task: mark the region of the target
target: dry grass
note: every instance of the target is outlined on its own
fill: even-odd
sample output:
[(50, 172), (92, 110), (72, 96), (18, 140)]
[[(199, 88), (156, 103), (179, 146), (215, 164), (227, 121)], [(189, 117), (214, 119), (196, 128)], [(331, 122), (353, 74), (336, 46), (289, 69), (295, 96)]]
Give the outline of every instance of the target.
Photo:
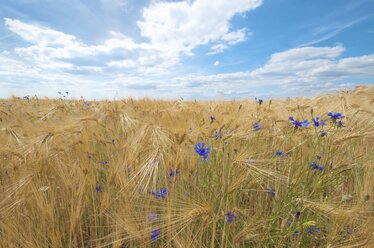
[[(261, 106), (252, 100), (231, 102), (203, 102), (132, 100), (91, 102), (38, 99), (22, 100), (15, 98), (0, 101), (0, 154), (1, 158), (0, 179), (0, 247), (309, 247), (374, 247), (374, 180), (374, 87), (360, 86), (353, 91), (307, 99), (294, 99), (265, 101)], [(346, 116), (344, 128), (328, 122), (324, 129), (328, 134), (321, 138), (319, 128), (293, 129), (287, 119), (291, 115), (299, 119), (309, 119), (313, 116), (322, 116), (325, 120), (329, 111), (342, 113)], [(196, 142), (204, 142), (211, 147), (210, 161), (205, 162), (194, 152)], [(148, 192), (166, 187), (168, 191), (167, 198), (158, 199)], [(323, 171), (310, 170), (309, 165), (313, 160), (326, 167)], [(160, 229), (160, 238), (154, 242), (150, 241), (152, 229)], [(231, 223), (225, 221), (228, 210), (239, 217)], [(264, 128), (259, 131), (252, 131), (253, 122), (259, 122)], [(157, 213), (157, 219), (152, 223), (147, 219), (148, 213)], [(282, 158), (274, 156), (277, 150), (283, 150), (287, 155)], [(168, 176), (170, 169), (178, 170), (178, 175)], [(223, 138), (211, 138), (217, 130)], [(275, 197), (268, 193), (269, 189), (275, 189)], [(210, 115), (216, 116), (216, 121), (210, 123)], [(294, 217), (297, 210), (301, 213), (299, 218)], [(101, 191), (95, 191), (96, 186), (102, 187)], [(314, 229), (318, 231), (312, 234), (307, 232)]]

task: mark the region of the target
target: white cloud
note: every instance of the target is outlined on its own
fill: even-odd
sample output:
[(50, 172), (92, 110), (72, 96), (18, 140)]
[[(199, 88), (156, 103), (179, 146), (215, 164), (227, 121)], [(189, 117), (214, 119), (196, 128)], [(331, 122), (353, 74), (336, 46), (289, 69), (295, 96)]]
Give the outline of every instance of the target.
[(179, 2), (152, 2), (150, 6), (143, 10), (143, 21), (138, 21), (138, 25), (141, 31), (142, 36), (149, 38), (152, 45), (162, 50), (170, 50), (184, 53), (188, 55), (192, 55), (192, 50), (199, 45), (205, 45), (212, 42), (224, 41), (228, 44), (233, 45), (246, 39), (246, 29), (241, 29), (230, 33), (229, 22), (234, 15), (247, 12), (256, 8), (262, 4), (262, 0), (215, 0), (213, 4), (211, 0), (196, 0), (187, 2), (183, 1)]
[(245, 41), (247, 38), (247, 29), (245, 28), (243, 28), (236, 31), (228, 33), (222, 36), (221, 40), (226, 42), (230, 45), (234, 45), (241, 42)]
[(245, 71), (230, 73), (223, 73), (210, 75), (177, 77), (173, 80), (182, 85), (187, 89), (199, 89), (209, 87), (216, 90), (217, 97), (220, 92), (227, 92), (232, 91), (240, 97), (240, 92), (244, 92), (259, 87), (281, 87), (288, 91), (279, 91), (273, 93), (280, 95), (288, 95), (294, 92), (315, 93), (319, 90), (330, 90), (336, 87), (331, 87), (332, 83), (353, 78), (357, 79), (370, 77), (374, 77), (374, 54), (356, 57), (337, 59), (346, 50), (340, 45), (333, 47), (313, 47), (297, 48), (273, 54), (265, 65), (252, 71)]
[(145, 73), (160, 73), (164, 72), (169, 68), (179, 63), (179, 58), (177, 54), (166, 51), (160, 51), (148, 43), (136, 43), (129, 37), (121, 33), (112, 31), (109, 32), (110, 38), (105, 40), (103, 44), (95, 45), (88, 45), (78, 40), (75, 36), (56, 31), (50, 28), (42, 26), (29, 24), (16, 20), (5, 18), (5, 24), (9, 30), (17, 34), (26, 41), (34, 44), (32, 46), (15, 48), (15, 53), (22, 58), (33, 62), (35, 66), (46, 69), (57, 68), (76, 70), (83, 67), (74, 65), (65, 61), (71, 59), (93, 57), (104, 55), (108, 55), (110, 60), (110, 55), (116, 55), (124, 58), (110, 61), (102, 61), (109, 67), (123, 69), (136, 69)]
[(45, 27), (41, 27), (36, 25), (27, 24), (20, 21), (7, 18), (4, 18), (5, 24), (8, 28), (8, 29), (22, 37), (25, 40), (32, 43), (37, 44), (44, 46), (48, 45), (52, 45), (71, 46), (79, 44), (74, 36), (65, 34), (61, 32)]
[(211, 52), (208, 52), (207, 55), (213, 55), (218, 53), (222, 53), (227, 47), (228, 49), (228, 46), (223, 44), (218, 44), (211, 47)]
[(216, 66), (217, 66), (221, 63), (219, 61), (215, 61), (213, 65)]

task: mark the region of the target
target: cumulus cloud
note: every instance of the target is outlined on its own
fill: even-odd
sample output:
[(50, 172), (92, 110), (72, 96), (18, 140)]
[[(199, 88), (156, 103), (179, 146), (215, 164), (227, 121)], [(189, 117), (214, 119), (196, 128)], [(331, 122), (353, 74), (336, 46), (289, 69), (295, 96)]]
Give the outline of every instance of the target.
[[(361, 79), (374, 76), (374, 54), (371, 54), (357, 57), (339, 58), (344, 52), (345, 48), (340, 45), (332, 47), (312, 47), (296, 48), (273, 54), (265, 65), (254, 70), (250, 71), (243, 71), (231, 73), (224, 73), (209, 75), (177, 77), (174, 80), (189, 89), (211, 87), (216, 90), (217, 96), (221, 92), (227, 92), (231, 91), (240, 96), (239, 92), (246, 92), (257, 87), (265, 87), (282, 88), (287, 89), (287, 93), (312, 90), (305, 93), (314, 93), (318, 90), (332, 89), (331, 84), (342, 80), (349, 80), (350, 78)], [(284, 94), (281, 90), (279, 93)]]
[(216, 66), (217, 66), (221, 63), (219, 61), (215, 61), (213, 65)]

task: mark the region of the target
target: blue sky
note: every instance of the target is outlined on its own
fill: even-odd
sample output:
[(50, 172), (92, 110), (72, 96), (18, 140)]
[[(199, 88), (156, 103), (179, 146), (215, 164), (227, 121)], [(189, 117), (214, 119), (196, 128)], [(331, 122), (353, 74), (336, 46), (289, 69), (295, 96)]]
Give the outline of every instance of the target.
[(101, 99), (117, 99), (127, 97), (148, 97), (160, 99), (239, 99), (258, 97), (271, 98), (294, 96), (309, 96), (351, 88), (358, 84), (374, 84), (374, 2), (370, 0), (315, 0), (311, 1), (289, 0), (204, 0), (166, 1), (156, 0), (2, 0), (0, 11), (0, 97), (31, 95), (59, 97), (57, 91), (69, 91), (72, 98)]

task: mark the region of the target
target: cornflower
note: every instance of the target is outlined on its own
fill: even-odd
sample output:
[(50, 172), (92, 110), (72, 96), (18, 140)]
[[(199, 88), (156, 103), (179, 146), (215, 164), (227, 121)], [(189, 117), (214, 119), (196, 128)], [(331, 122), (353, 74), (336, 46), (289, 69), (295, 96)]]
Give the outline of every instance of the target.
[(215, 130), (215, 134), (211, 137), (217, 139), (222, 139), (222, 135), (220, 132), (220, 134), (216, 131)]
[(327, 116), (329, 116), (333, 121), (337, 121), (335, 120), (344, 118), (346, 117), (341, 114), (342, 113), (336, 112), (337, 113), (328, 112)]
[(156, 221), (157, 217), (157, 213), (148, 213), (148, 222), (154, 223), (152, 222)]
[(226, 222), (230, 223), (234, 222), (232, 221), (238, 217), (236, 214), (235, 214), (231, 212), (227, 212), (226, 215), (227, 219), (226, 217)]
[(206, 147), (206, 144), (204, 143), (197, 143), (194, 148), (197, 154), (201, 156), (203, 161), (209, 160), (210, 147)]
[(308, 120), (305, 120), (302, 122), (299, 121), (294, 119), (291, 115), (289, 118), (289, 119), (294, 126), (295, 128), (302, 127), (306, 128), (309, 124)]
[(151, 233), (151, 241), (157, 241), (159, 239), (160, 235), (160, 229), (153, 229)]
[(337, 127), (344, 127), (344, 122), (342, 122), (341, 120), (336, 123), (337, 125)]
[(326, 122), (325, 124), (325, 120), (319, 120), (320, 118), (318, 117), (314, 117), (316, 118), (312, 118), (313, 124), (315, 127), (324, 126), (325, 126)]
[(309, 226), (307, 230), (308, 234), (312, 235), (316, 233), (319, 233), (320, 232), (320, 228), (319, 230), (316, 226)]
[(166, 198), (166, 197), (168, 193), (166, 188), (162, 188), (164, 189), (161, 189), (157, 192), (152, 192), (155, 196), (156, 199), (165, 198)]
[(283, 157), (287, 155), (283, 152), (278, 150), (276, 153), (277, 158), (278, 157)]
[(101, 191), (102, 189), (102, 187), (98, 185), (99, 186), (95, 186), (97, 187), (95, 188), (97, 192)]
[(262, 129), (262, 125), (261, 125), (257, 122), (256, 122), (252, 125), (253, 131), (258, 131)]
[(174, 170), (172, 167), (169, 171), (169, 175), (168, 173), (169, 177), (177, 176), (179, 174), (179, 170), (178, 169)]
[(314, 161), (311, 163), (310, 164), (311, 169), (313, 169), (323, 171), (324, 170), (324, 166), (318, 164)]
[(215, 116), (210, 116), (210, 123), (212, 123), (216, 120)]

